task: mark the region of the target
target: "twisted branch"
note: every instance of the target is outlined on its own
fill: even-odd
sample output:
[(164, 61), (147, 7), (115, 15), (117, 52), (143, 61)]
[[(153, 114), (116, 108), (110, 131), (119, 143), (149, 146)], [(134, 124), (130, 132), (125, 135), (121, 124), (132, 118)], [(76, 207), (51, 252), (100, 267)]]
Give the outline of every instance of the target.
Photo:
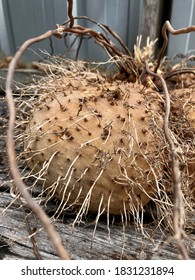
[(160, 80), (162, 84), (163, 90), (165, 94), (166, 107), (165, 111), (164, 124), (164, 131), (165, 137), (169, 145), (170, 151), (171, 151), (172, 167), (173, 192), (174, 197), (173, 214), (173, 226), (175, 234), (175, 238), (177, 242), (178, 249), (184, 259), (189, 259), (186, 249), (181, 239), (183, 231), (182, 208), (183, 210), (181, 191), (181, 173), (179, 167), (179, 158), (178, 153), (173, 140), (172, 141), (171, 135), (169, 129), (170, 104), (170, 98), (166, 83), (163, 77), (159, 74), (152, 72), (149, 68), (148, 63), (146, 63), (146, 70), (148, 74)]
[(175, 30), (171, 25), (169, 21), (166, 21), (163, 26), (162, 29), (162, 35), (164, 42), (163, 40), (163, 45), (160, 52), (157, 60), (157, 64), (154, 70), (154, 73), (157, 73), (157, 71), (160, 65), (161, 59), (162, 59), (166, 49), (168, 43), (167, 30), (173, 35), (178, 35), (193, 32), (195, 32), (195, 26), (192, 26)]
[[(99, 23), (93, 19), (90, 18), (86, 16), (77, 16), (73, 18), (76, 19), (84, 19), (89, 21), (95, 24), (100, 27), (100, 28), (106, 32), (110, 33), (113, 37), (114, 38), (116, 39), (129, 56), (131, 57), (132, 55), (128, 48), (127, 47), (123, 42), (119, 36), (108, 26), (104, 24), (100, 23)], [(62, 25), (65, 25), (69, 23), (71, 21), (69, 20), (65, 21)], [(70, 25), (69, 26), (70, 28)]]
[(52, 241), (57, 252), (60, 258), (65, 260), (69, 259), (68, 254), (62, 244), (59, 236), (49, 218), (42, 209), (33, 199), (22, 180), (20, 174), (19, 168), (16, 159), (15, 147), (14, 138), (13, 139), (15, 125), (16, 113), (12, 91), (12, 84), (14, 72), (18, 61), (27, 48), (34, 43), (41, 41), (54, 35), (59, 37), (62, 31), (57, 29), (55, 30), (51, 30), (40, 36), (28, 40), (22, 45), (13, 58), (9, 66), (6, 82), (6, 96), (8, 105), (9, 117), (7, 136), (6, 145), (7, 143), (7, 151), (9, 160), (10, 170), (17, 187), (19, 191), (22, 196), (26, 201), (30, 207), (35, 213), (47, 231), (51, 240)]
[(69, 27), (70, 28), (72, 28), (74, 24), (74, 19), (72, 14), (73, 4), (73, 0), (67, 0), (68, 4), (68, 16), (70, 20)]
[[(108, 54), (111, 57), (115, 60), (115, 64), (119, 67), (120, 70), (128, 75), (132, 80), (133, 81), (135, 81), (137, 76), (137, 66), (133, 58), (131, 53), (117, 34), (107, 26), (103, 24), (99, 23), (96, 22), (96, 21), (85, 16), (77, 16), (72, 19), (84, 19), (96, 24), (106, 33), (106, 35), (105, 35), (90, 28), (86, 28), (79, 25), (75, 25), (70, 28), (70, 19), (66, 21), (61, 25), (58, 25), (58, 27), (61, 27), (66, 34), (68, 33), (80, 35), (80, 36), (87, 35), (94, 38), (96, 42), (97, 43), (104, 48), (104, 49)], [(108, 32), (112, 37), (117, 40), (119, 44), (122, 48), (122, 50), (121, 50), (106, 36)]]

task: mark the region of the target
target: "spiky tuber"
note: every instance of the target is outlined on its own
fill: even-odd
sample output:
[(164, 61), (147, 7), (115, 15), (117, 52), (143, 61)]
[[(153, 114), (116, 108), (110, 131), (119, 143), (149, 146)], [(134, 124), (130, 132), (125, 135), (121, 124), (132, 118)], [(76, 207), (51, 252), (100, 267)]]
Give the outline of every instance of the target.
[(155, 96), (144, 91), (142, 86), (119, 82), (108, 82), (100, 75), (92, 73), (88, 78), (69, 76), (59, 77), (54, 80), (52, 90), (47, 89), (42, 91), (39, 99), (32, 110), (30, 119), (26, 129), (25, 151), (28, 165), (33, 171), (38, 173), (49, 193), (63, 201), (66, 206), (73, 205), (82, 207), (83, 211), (103, 211), (115, 214), (140, 210), (156, 193), (158, 179), (161, 175), (161, 166), (160, 161), (155, 161), (159, 153), (159, 142), (155, 127), (157, 124), (162, 126), (162, 120), (158, 112), (160, 108)]
[[(77, 207), (81, 216), (89, 211), (101, 213), (120, 214), (134, 213), (139, 211), (153, 198), (159, 193), (159, 183), (164, 175), (163, 170), (168, 164), (167, 147), (163, 132), (163, 122), (165, 107), (162, 95), (149, 89), (145, 89), (142, 85), (119, 81), (110, 81), (102, 75), (96, 73), (79, 71), (75, 72), (66, 71), (61, 75), (52, 76), (41, 85), (38, 97), (31, 111), (25, 134), (25, 155), (27, 162), (35, 177), (41, 181), (48, 197), (57, 197), (61, 202), (61, 208), (65, 209), (72, 206)], [(193, 118), (194, 110), (188, 106), (189, 94), (186, 93), (185, 97), (180, 105), (183, 111), (178, 114), (177, 107), (180, 99), (176, 97), (177, 102), (172, 105), (177, 115), (185, 113), (186, 119)], [(193, 158), (189, 164), (190, 175), (194, 177), (194, 163)], [(194, 123), (189, 120), (193, 127)]]

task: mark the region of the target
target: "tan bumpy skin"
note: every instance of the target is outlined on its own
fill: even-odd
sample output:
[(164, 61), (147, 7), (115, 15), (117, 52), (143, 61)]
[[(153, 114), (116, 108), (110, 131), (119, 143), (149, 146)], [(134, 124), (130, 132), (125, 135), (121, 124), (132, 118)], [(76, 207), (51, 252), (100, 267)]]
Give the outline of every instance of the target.
[(161, 176), (161, 166), (158, 127), (162, 127), (163, 118), (159, 100), (156, 93), (147, 92), (142, 85), (125, 83), (120, 81), (109, 82), (101, 76), (95, 74), (89, 80), (79, 77), (58, 77), (53, 82), (52, 89), (41, 90), (40, 95), (31, 112), (25, 135), (25, 155), (28, 165), (40, 180), (49, 196), (58, 198), (63, 208), (74, 206), (79, 208), (81, 213), (85, 213), (89, 211), (102, 213), (119, 214), (130, 213), (141, 210), (157, 192), (158, 186), (158, 181)]

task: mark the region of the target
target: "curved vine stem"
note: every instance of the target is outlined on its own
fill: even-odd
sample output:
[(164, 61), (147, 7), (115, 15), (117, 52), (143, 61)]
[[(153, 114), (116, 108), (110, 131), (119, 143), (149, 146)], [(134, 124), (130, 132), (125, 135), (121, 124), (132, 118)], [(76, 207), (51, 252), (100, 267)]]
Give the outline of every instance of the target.
[(73, 6), (73, 0), (67, 0), (68, 4), (68, 16), (70, 20), (69, 27), (70, 28), (72, 28), (74, 25), (74, 18), (72, 14)]
[(150, 75), (160, 80), (165, 94), (165, 105), (166, 103), (164, 122), (164, 131), (165, 137), (169, 145), (170, 151), (171, 151), (172, 169), (173, 192), (174, 193), (173, 212), (173, 227), (175, 235), (175, 238), (177, 242), (178, 249), (183, 259), (189, 259), (185, 246), (182, 241), (181, 239), (183, 230), (183, 217), (182, 213), (183, 209), (182, 201), (181, 188), (181, 174), (179, 166), (179, 158), (178, 153), (173, 140), (170, 133), (169, 127), (170, 105), (170, 97), (166, 83), (163, 77), (159, 74), (155, 73), (149, 69), (148, 63), (146, 61), (146, 72)]
[(161, 59), (162, 59), (166, 49), (168, 43), (167, 30), (173, 35), (178, 35), (193, 32), (195, 32), (195, 26), (192, 26), (175, 30), (171, 25), (169, 21), (166, 21), (163, 26), (162, 29), (162, 35), (164, 42), (163, 40), (163, 45), (160, 52), (157, 60), (157, 64), (154, 70), (154, 73), (157, 73), (157, 71), (160, 65)]
[(34, 212), (42, 223), (48, 233), (51, 240), (60, 258), (65, 260), (69, 259), (68, 254), (61, 242), (60, 236), (59, 236), (49, 218), (43, 210), (34, 200), (28, 191), (26, 187), (21, 178), (19, 168), (16, 159), (15, 147), (14, 142), (14, 137), (13, 139), (15, 125), (16, 113), (12, 91), (12, 84), (14, 72), (18, 61), (27, 48), (34, 43), (41, 41), (54, 35), (59, 37), (61, 33), (61, 28), (60, 30), (56, 29), (57, 30), (51, 30), (40, 36), (28, 40), (22, 45), (13, 58), (9, 66), (6, 82), (6, 96), (8, 105), (9, 117), (7, 136), (6, 145), (7, 143), (7, 151), (9, 160), (10, 170), (17, 187), (21, 195), (25, 199), (29, 206)]

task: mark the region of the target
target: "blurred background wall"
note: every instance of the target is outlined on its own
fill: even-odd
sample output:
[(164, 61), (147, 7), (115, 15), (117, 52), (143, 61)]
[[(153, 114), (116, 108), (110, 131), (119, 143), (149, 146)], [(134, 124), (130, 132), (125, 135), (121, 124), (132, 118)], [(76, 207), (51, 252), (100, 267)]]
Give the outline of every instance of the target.
[[(138, 35), (142, 35), (142, 44), (144, 45), (148, 36), (152, 39), (159, 38), (156, 48), (156, 54), (162, 43), (161, 32), (162, 24), (169, 19), (172, 25), (176, 29), (195, 24), (195, 0), (182, 1), (184, 0), (74, 0), (73, 16), (84, 15), (95, 20), (100, 23), (106, 24), (118, 34), (132, 52)], [(29, 38), (35, 37), (50, 29), (55, 29), (56, 23), (61, 24), (67, 19), (67, 0), (0, 0), (0, 49), (1, 55), (13, 55), (23, 42)], [(24, 57), (25, 61), (39, 60), (44, 56), (43, 51), (56, 54), (65, 54), (73, 59), (80, 40), (76, 40), (73, 48), (68, 52), (68, 48), (74, 40), (73, 36), (67, 36), (66, 40), (60, 39), (52, 38), (52, 43), (49, 39), (35, 45), (27, 51)], [(185, 35), (170, 36), (169, 45), (167, 49), (167, 55), (171, 57), (177, 53), (182, 53), (186, 54), (189, 51), (194, 49), (195, 34), (190, 34)], [(94, 44), (94, 40), (86, 38), (83, 40), (79, 54), (79, 58), (88, 60), (101, 61), (107, 58), (103, 50), (96, 44)], [(85, 20), (78, 20), (77, 23), (94, 29), (103, 32), (97, 25)]]

